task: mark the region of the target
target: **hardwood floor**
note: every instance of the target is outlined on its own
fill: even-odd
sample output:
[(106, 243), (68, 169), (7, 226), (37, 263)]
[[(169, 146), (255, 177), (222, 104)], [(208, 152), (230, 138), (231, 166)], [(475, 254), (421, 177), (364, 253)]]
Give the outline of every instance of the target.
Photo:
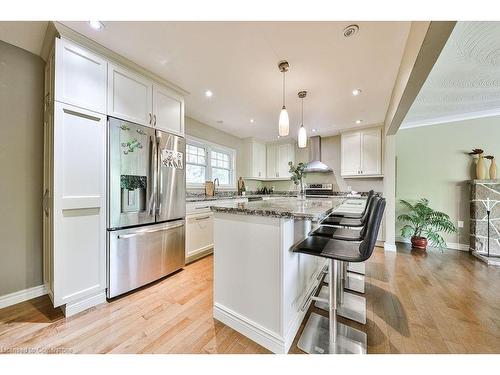
[[(187, 266), (184, 270), (140, 290), (67, 319), (57, 309), (53, 309), (47, 295), (0, 310), (0, 352), (9, 353), (252, 353), (269, 353), (266, 349), (212, 318), (212, 257), (209, 256)], [(421, 253), (413, 252), (405, 245), (398, 245), (397, 253), (389, 253), (377, 248), (367, 265), (366, 289), (368, 322), (365, 326), (345, 320), (340, 321), (367, 332), (369, 353), (500, 353), (500, 268), (487, 267), (466, 252), (453, 251)], [(300, 330), (290, 353), (301, 353), (296, 344)], [(323, 312), (311, 306), (310, 311)]]

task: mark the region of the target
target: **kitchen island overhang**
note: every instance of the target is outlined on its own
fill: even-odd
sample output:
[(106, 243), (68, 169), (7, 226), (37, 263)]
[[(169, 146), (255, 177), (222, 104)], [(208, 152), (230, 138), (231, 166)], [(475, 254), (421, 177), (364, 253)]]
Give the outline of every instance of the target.
[(319, 258), (293, 252), (292, 247), (307, 236), (315, 223), (322, 220), (344, 201), (344, 198), (316, 199), (283, 198), (279, 200), (220, 205), (211, 208), (214, 213), (214, 299), (213, 314), (215, 318), (275, 353), (287, 353), (292, 343), (310, 303), (309, 297), (318, 285), (325, 262)]

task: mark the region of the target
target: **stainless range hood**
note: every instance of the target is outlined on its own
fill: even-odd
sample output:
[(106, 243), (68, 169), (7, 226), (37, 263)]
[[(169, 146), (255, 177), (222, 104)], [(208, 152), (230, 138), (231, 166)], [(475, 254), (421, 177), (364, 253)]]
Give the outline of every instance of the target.
[(305, 169), (306, 172), (313, 173), (311, 172), (318, 173), (330, 173), (334, 171), (321, 161), (321, 136), (312, 136), (309, 140), (310, 144), (309, 155), (309, 160), (310, 160)]

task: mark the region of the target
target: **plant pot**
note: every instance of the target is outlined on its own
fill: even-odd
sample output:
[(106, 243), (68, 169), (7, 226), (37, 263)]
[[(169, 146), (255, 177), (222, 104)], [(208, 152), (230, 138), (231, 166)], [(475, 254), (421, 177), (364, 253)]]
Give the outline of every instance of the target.
[(411, 243), (413, 248), (422, 249), (422, 250), (426, 250), (427, 244), (428, 242), (426, 238), (424, 237), (412, 236), (411, 239)]

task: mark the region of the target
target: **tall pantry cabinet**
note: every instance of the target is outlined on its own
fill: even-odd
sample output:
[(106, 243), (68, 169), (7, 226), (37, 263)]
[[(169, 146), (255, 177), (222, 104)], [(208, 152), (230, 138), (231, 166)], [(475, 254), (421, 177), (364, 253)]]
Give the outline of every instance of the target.
[(55, 307), (61, 306), (67, 317), (105, 300), (106, 278), (106, 125), (107, 99), (107, 60), (65, 39), (56, 38), (53, 48), (46, 63), (44, 109), (44, 179), (43, 206), (44, 254), (44, 283)]

